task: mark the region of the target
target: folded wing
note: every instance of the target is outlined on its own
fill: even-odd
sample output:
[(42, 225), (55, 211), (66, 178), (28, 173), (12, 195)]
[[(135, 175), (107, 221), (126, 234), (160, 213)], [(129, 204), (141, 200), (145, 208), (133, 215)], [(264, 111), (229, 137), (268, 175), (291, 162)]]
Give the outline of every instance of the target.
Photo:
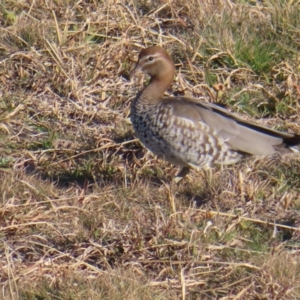
[(277, 151), (285, 153), (293, 151), (289, 148), (300, 144), (300, 135), (297, 135), (281, 132), (257, 125), (253, 123), (245, 121), (226, 110), (214, 104), (183, 97), (178, 97), (175, 99), (170, 98), (166, 101), (171, 103), (174, 109), (174, 113), (177, 117), (187, 119), (196, 122), (203, 122), (216, 132), (218, 136), (222, 139), (234, 150), (254, 155), (270, 155)]

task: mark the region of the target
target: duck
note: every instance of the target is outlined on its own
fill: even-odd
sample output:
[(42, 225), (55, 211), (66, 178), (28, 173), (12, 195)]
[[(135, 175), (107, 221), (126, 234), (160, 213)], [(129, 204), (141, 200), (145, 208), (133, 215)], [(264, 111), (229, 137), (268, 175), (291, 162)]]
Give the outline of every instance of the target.
[(150, 76), (150, 81), (136, 96), (131, 104), (130, 118), (136, 135), (143, 145), (158, 157), (162, 158), (176, 166), (181, 167), (176, 177), (176, 182), (180, 181), (184, 176), (188, 174), (191, 168), (208, 170), (215, 165), (228, 165), (236, 163), (246, 156), (270, 156), (276, 152), (284, 154), (294, 152), (298, 152), (296, 146), (300, 144), (300, 135), (278, 131), (247, 121), (217, 105), (200, 99), (190, 98), (181, 96), (171, 97), (164, 96), (165, 91), (171, 86), (175, 73), (175, 68), (173, 60), (165, 49), (155, 44), (140, 51), (136, 65), (130, 74), (131, 78), (140, 73)]

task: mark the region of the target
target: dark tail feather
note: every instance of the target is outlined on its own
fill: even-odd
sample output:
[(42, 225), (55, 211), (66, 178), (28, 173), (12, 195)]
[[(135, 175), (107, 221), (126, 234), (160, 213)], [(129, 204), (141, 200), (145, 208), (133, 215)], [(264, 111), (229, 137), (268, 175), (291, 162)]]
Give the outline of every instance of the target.
[(284, 137), (283, 140), (283, 144), (287, 145), (285, 146), (288, 147), (293, 147), (299, 145), (300, 145), (300, 135), (296, 135), (296, 133), (294, 136), (288, 137)]

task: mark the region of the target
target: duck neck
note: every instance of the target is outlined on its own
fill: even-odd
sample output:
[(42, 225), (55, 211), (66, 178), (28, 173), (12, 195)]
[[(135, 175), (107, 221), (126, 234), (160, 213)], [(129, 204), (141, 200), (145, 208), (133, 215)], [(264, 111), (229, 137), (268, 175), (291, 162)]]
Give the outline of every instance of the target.
[(171, 86), (173, 79), (174, 73), (171, 74), (167, 76), (166, 75), (162, 76), (155, 76), (151, 77), (149, 84), (141, 91), (140, 98), (145, 99), (152, 102), (155, 102), (159, 100), (163, 97), (165, 91)]

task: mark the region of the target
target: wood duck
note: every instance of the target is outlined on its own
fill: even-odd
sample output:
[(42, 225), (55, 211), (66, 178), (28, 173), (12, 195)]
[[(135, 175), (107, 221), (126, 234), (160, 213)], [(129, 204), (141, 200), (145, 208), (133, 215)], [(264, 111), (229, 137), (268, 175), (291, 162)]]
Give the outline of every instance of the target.
[(243, 156), (248, 155), (268, 156), (276, 152), (285, 153), (296, 151), (293, 147), (300, 144), (300, 135), (281, 132), (266, 128), (244, 120), (224, 109), (216, 105), (196, 99), (184, 97), (164, 97), (164, 93), (170, 86), (173, 80), (175, 70), (173, 61), (167, 52), (160, 46), (152, 46), (141, 51), (136, 66), (131, 72), (131, 76), (141, 72), (150, 75), (150, 82), (138, 93), (131, 106), (131, 119), (136, 135), (145, 146), (156, 155), (182, 168), (178, 175), (178, 179), (187, 174), (190, 168), (205, 169), (209, 168), (214, 164), (225, 165), (237, 163)]

